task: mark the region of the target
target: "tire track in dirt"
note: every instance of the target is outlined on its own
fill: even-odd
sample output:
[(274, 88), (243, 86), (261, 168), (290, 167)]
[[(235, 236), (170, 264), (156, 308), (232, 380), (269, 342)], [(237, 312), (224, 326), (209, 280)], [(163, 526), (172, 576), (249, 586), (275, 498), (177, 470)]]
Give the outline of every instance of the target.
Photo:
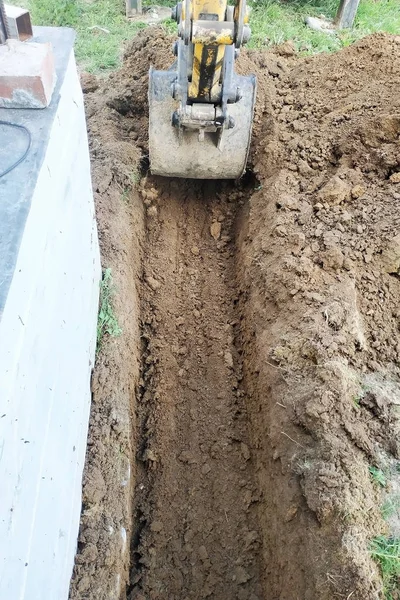
[(185, 600), (201, 598), (255, 600), (263, 597), (259, 574), (260, 539), (256, 515), (257, 494), (248, 440), (245, 392), (241, 387), (242, 365), (234, 343), (237, 314), (235, 308), (235, 254), (232, 236), (239, 192), (232, 185), (219, 182), (186, 182), (148, 178), (141, 191), (147, 208), (147, 238), (143, 251), (144, 263), (142, 301), (143, 368), (138, 397), (138, 476), (134, 495), (136, 532), (133, 537), (131, 580), (128, 596), (130, 600)]

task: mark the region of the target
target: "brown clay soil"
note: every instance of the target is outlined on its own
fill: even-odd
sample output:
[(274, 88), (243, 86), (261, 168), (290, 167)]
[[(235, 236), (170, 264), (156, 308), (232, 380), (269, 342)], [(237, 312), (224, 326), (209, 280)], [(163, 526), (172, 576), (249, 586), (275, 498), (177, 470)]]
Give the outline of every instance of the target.
[[(239, 58), (237, 70), (258, 76), (258, 94), (249, 169), (240, 182), (171, 180), (152, 177), (147, 171), (147, 74), (149, 65), (164, 69), (172, 63), (171, 42), (160, 29), (140, 33), (126, 52), (123, 67), (104, 82), (83, 78), (103, 265), (112, 268), (116, 290), (114, 304), (123, 335), (104, 340), (93, 377), (93, 398), (78, 550), (70, 600), (329, 600), (333, 599), (372, 600), (384, 597), (381, 574), (370, 554), (370, 540), (379, 535), (400, 535), (399, 524), (400, 311), (400, 37), (374, 35), (334, 55), (297, 57), (288, 43), (270, 52), (248, 51)], [(370, 466), (385, 472), (386, 485), (380, 486), (370, 473)], [(381, 505), (389, 500), (396, 508), (383, 519)], [(392, 582), (392, 599), (400, 598), (398, 582)]]

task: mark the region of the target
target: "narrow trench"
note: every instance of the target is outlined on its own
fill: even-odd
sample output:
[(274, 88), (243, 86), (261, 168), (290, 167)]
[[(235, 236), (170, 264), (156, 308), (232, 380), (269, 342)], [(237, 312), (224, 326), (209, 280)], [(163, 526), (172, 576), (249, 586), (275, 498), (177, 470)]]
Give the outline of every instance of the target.
[(130, 583), (127, 593), (128, 600), (186, 600), (203, 598), (249, 600), (259, 600), (263, 597), (260, 574), (261, 543), (255, 506), (258, 495), (250, 447), (240, 348), (235, 343), (240, 322), (237, 305), (235, 230), (241, 203), (254, 191), (255, 179), (250, 173), (239, 185), (227, 182), (198, 182), (147, 177), (142, 194), (147, 208), (147, 233), (143, 249), (143, 279), (141, 297), (142, 370), (137, 395), (137, 475), (134, 503), (135, 530), (132, 538)]

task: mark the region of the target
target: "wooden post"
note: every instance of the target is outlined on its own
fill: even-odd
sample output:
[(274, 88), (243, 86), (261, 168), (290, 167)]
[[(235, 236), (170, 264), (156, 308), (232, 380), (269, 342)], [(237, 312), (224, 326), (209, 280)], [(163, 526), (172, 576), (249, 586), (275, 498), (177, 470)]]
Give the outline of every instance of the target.
[(128, 17), (132, 17), (139, 14), (142, 14), (142, 0), (126, 0), (126, 16)]
[(340, 0), (340, 4), (338, 10), (334, 23), (338, 29), (349, 28), (353, 27), (354, 20), (356, 15), (360, 0)]

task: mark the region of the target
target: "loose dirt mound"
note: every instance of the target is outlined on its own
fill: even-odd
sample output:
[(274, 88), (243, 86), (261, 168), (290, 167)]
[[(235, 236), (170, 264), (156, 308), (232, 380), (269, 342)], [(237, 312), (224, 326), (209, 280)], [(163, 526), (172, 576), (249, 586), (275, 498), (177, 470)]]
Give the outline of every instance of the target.
[[(240, 184), (163, 180), (139, 175), (147, 167), (147, 72), (150, 63), (162, 69), (172, 64), (171, 41), (158, 29), (140, 33), (127, 51), (123, 69), (86, 96), (103, 264), (112, 267), (117, 287), (116, 306), (123, 330), (121, 338), (109, 340), (101, 352), (94, 377), (94, 393), (79, 550), (71, 590), (71, 600), (215, 598), (305, 600), (344, 598), (371, 600), (383, 596), (382, 579), (369, 551), (372, 538), (381, 534), (399, 535), (396, 508), (384, 522), (380, 507), (385, 498), (395, 506), (399, 464), (400, 260), (399, 211), (400, 189), (400, 38), (376, 34), (335, 55), (299, 58), (278, 47), (274, 53), (246, 52), (239, 58), (238, 71), (257, 73), (259, 86), (249, 173)], [(387, 484), (383, 489), (371, 476), (370, 467), (383, 470)], [(392, 597), (399, 598), (396, 581), (390, 581)]]

